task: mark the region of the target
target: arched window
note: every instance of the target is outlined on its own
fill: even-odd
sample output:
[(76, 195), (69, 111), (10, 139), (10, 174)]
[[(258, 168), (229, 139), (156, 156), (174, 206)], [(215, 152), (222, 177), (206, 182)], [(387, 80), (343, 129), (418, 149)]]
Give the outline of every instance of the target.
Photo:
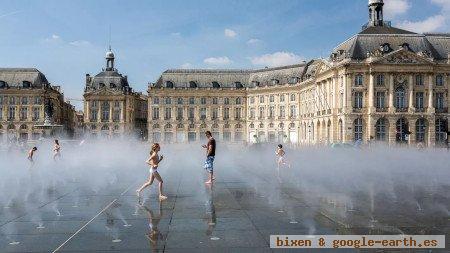
[(421, 118), (416, 121), (416, 141), (419, 142), (423, 142), (425, 141), (426, 125), (426, 120), (423, 118)]
[(181, 129), (184, 128), (184, 125), (181, 123), (177, 125), (177, 128)]
[(99, 88), (104, 88), (105, 86), (105, 84), (103, 83), (99, 83)]
[(159, 127), (159, 124), (154, 124), (153, 127), (153, 129), (159, 129), (160, 125)]
[(189, 87), (192, 88), (197, 88), (198, 87), (196, 82), (194, 81), (190, 81), (189, 83)]
[(111, 89), (115, 89), (116, 87), (117, 86), (113, 83), (110, 83), (110, 87)]
[(406, 99), (405, 90), (403, 86), (399, 86), (395, 91), (395, 107), (398, 109), (402, 109), (406, 108)]
[(354, 122), (354, 141), (363, 140), (363, 122), (362, 118), (356, 118)]
[(110, 130), (109, 129), (109, 126), (105, 125), (103, 125), (101, 129), (101, 130), (106, 131)]
[(242, 104), (242, 101), (240, 97), (239, 97), (237, 98), (236, 99), (236, 104), (238, 105)]
[(235, 127), (237, 129), (241, 129), (242, 127), (242, 125), (240, 124), (236, 124)]
[(91, 130), (96, 130), (97, 129), (96, 125), (91, 125)]
[(235, 87), (236, 89), (240, 89), (244, 88), (243, 84), (240, 82), (235, 82)]
[(166, 88), (173, 88), (174, 86), (173, 82), (169, 81), (166, 81)]
[(31, 82), (27, 81), (23, 81), (22, 83), (22, 87), (25, 88), (30, 88), (31, 86)]
[(387, 140), (386, 135), (387, 120), (384, 118), (379, 118), (375, 125), (375, 139), (378, 141), (385, 141)]
[(271, 81), (273, 86), (274, 85), (280, 84), (280, 81), (277, 79), (272, 79)]
[(447, 126), (447, 122), (445, 119), (439, 118), (435, 120), (435, 127), (436, 143), (444, 143), (446, 140), (447, 130), (448, 132)]
[(28, 127), (24, 124), (23, 123), (20, 127), (21, 130), (26, 130), (27, 128)]
[(254, 127), (254, 123), (251, 123), (249, 126), (249, 128), (253, 129)]
[(117, 130), (115, 131), (119, 130), (119, 125), (115, 125), (114, 128), (114, 130)]
[(0, 81), (0, 88), (6, 88), (7, 87), (7, 83), (4, 81)]
[(400, 143), (406, 142), (407, 141), (407, 137), (409, 133), (409, 126), (407, 120), (404, 118), (400, 118), (396, 123), (396, 141)]
[(218, 82), (214, 81), (212, 83), (212, 87), (215, 88), (220, 88), (220, 84)]
[(166, 129), (171, 129), (172, 127), (172, 125), (171, 124), (167, 124), (163, 127)]
[(295, 128), (295, 123), (290, 123), (289, 126), (290, 130), (291, 129)]
[(213, 129), (215, 129), (219, 128), (219, 125), (216, 123), (215, 122), (212, 126)]

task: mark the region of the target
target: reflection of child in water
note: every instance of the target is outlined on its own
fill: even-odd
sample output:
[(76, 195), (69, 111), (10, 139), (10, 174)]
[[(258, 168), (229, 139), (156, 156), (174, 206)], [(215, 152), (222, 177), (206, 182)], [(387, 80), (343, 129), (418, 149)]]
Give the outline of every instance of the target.
[(151, 209), (146, 206), (142, 206), (147, 213), (149, 221), (148, 228), (149, 226), (149, 230), (146, 236), (148, 238), (153, 249), (157, 249), (158, 240), (160, 240), (164, 241), (165, 239), (164, 235), (158, 230), (158, 225), (163, 215), (160, 201), (159, 204), (159, 214), (156, 216)]
[(207, 223), (208, 227), (206, 231), (206, 235), (208, 236), (212, 235), (212, 233), (215, 228), (217, 219), (215, 209), (214, 201), (213, 196), (214, 192), (212, 184), (207, 186), (208, 189), (207, 190), (209, 194), (209, 197), (207, 203), (207, 215), (209, 216), (207, 219)]

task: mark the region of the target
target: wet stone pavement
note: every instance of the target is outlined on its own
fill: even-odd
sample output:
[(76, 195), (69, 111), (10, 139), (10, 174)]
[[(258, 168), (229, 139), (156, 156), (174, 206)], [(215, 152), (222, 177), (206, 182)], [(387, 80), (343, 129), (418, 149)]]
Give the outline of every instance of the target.
[[(313, 234), (449, 234), (450, 228), (449, 216), (443, 212), (427, 208), (428, 203), (439, 204), (450, 210), (450, 188), (416, 190), (420, 203), (406, 203), (388, 196), (367, 196), (362, 193), (354, 192), (352, 207), (339, 200), (339, 190), (327, 194), (304, 190), (288, 178), (279, 183), (269, 169), (257, 175), (247, 175), (244, 168), (230, 168), (217, 173), (217, 181), (211, 188), (205, 185), (202, 178), (193, 178), (183, 170), (164, 176), (167, 201), (157, 202), (156, 185), (145, 191), (142, 205), (138, 203), (134, 190), (144, 181), (118, 181), (103, 189), (87, 189), (74, 182), (46, 193), (46, 202), (35, 202), (32, 194), (26, 203), (13, 203), (9, 206), (2, 206), (0, 212), (0, 252), (166, 252), (171, 253), (182, 252), (357, 252), (450, 252), (447, 250), (364, 250), (335, 249), (275, 250), (269, 248), (269, 235), (274, 234), (308, 235)], [(408, 188), (398, 187), (399, 194)]]

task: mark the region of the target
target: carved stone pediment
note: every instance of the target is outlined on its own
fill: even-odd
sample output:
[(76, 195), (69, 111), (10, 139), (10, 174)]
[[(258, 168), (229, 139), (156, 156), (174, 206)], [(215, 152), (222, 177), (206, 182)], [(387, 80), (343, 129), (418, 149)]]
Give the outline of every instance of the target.
[(417, 54), (403, 49), (401, 49), (394, 52), (385, 55), (381, 58), (375, 61), (376, 63), (385, 64), (434, 64), (434, 62), (426, 57)]

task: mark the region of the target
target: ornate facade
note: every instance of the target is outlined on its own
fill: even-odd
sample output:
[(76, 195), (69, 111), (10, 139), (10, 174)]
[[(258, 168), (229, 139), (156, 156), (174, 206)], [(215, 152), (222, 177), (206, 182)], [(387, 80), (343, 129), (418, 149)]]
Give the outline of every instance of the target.
[(243, 141), (252, 142), (287, 142), (295, 144), (325, 144), (342, 142), (371, 141), (405, 144), (421, 143), (431, 146), (447, 142), (450, 74), (450, 34), (420, 34), (392, 27), (389, 22), (383, 20), (383, 0), (369, 0), (369, 21), (361, 31), (336, 47), (327, 59), (314, 60), (307, 63), (277, 68), (254, 70), (169, 70), (163, 73), (157, 82), (149, 86), (149, 140), (154, 141), (176, 142), (199, 141), (205, 130), (211, 130), (220, 140), (235, 142)]
[(46, 104), (52, 108), (52, 123), (63, 126), (64, 131), (70, 138), (73, 134), (75, 123), (75, 110), (72, 105), (64, 101), (64, 97), (59, 86), (55, 86), (50, 84), (45, 76), (39, 70), (31, 68), (2, 68), (0, 71), (0, 142), (3, 141), (31, 140), (40, 138), (43, 133), (42, 129), (38, 129), (34, 126), (44, 124), (45, 119), (44, 108)]
[(118, 137), (126, 135), (135, 136), (139, 138), (146, 138), (147, 132), (146, 126), (147, 118), (147, 98), (140, 93), (134, 92), (128, 83), (127, 76), (123, 76), (114, 67), (115, 56), (110, 49), (106, 54), (106, 68), (94, 76), (86, 75), (86, 84), (84, 94), (84, 115), (85, 133), (93, 137), (101, 136), (107, 138), (114, 137)]

